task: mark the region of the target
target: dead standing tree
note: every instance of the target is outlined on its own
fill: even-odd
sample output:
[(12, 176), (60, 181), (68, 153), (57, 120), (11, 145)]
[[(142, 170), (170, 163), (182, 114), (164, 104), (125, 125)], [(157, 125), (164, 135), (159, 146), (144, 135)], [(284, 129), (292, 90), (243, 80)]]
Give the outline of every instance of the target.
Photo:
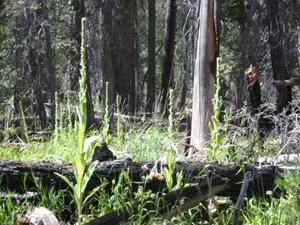
[(215, 94), (216, 70), (216, 58), (218, 53), (219, 15), (220, 4), (219, 0), (201, 0), (200, 5), (200, 20), (198, 38), (194, 76), (193, 99), (193, 112), (191, 136), (191, 143), (196, 149), (201, 150), (207, 143), (210, 139), (209, 129), (209, 125), (213, 112), (213, 103), (212, 101)]
[(164, 47), (162, 68), (161, 85), (161, 93), (160, 112), (166, 115), (167, 114), (168, 96), (169, 89), (172, 87), (172, 79), (173, 81), (172, 75), (173, 61), (175, 48), (175, 44), (176, 22), (176, 17), (177, 5), (176, 0), (168, 0), (166, 4), (167, 6), (166, 21), (165, 28)]
[[(279, 16), (279, 4), (278, 0), (267, 0), (266, 3), (268, 11), (269, 21), (268, 20), (269, 30), (269, 41), (271, 58), (272, 64), (273, 74), (274, 80), (287, 80), (291, 78), (287, 65), (285, 58), (284, 51), (283, 38), (284, 34), (282, 22)], [(287, 86), (276, 86), (277, 92), (277, 109), (280, 113), (292, 100), (292, 96), (291, 87)]]
[(149, 113), (153, 113), (154, 109), (155, 99), (155, 87), (156, 81), (155, 83), (156, 73), (156, 21), (156, 1), (154, 0), (148, 0), (148, 67), (147, 88), (147, 92), (146, 111)]

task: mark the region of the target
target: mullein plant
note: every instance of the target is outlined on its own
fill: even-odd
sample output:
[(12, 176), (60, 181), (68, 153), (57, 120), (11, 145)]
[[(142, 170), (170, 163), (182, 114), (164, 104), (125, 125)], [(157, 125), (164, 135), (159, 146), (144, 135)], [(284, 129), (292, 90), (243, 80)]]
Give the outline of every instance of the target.
[(121, 100), (119, 95), (117, 95), (116, 100), (116, 104), (117, 120), (117, 145), (120, 146), (121, 146), (123, 141), (124, 136), (123, 127), (122, 129), (121, 114)]
[(173, 91), (174, 90), (170, 89), (169, 96), (169, 113), (168, 122), (169, 120), (168, 134), (169, 142), (168, 140), (166, 155), (167, 167), (164, 168), (164, 175), (167, 187), (169, 191), (173, 188), (173, 173), (175, 169), (176, 164), (175, 160), (176, 161), (174, 156), (172, 147), (171, 142), (173, 138), (174, 125), (173, 112)]
[(221, 134), (221, 124), (219, 119), (221, 111), (222, 103), (222, 101), (219, 96), (221, 86), (220, 84), (219, 63), (220, 65), (219, 58), (217, 60), (217, 65), (216, 86), (216, 90), (213, 102), (214, 103), (213, 110), (213, 114), (212, 119), (209, 125), (211, 138), (210, 145), (207, 149), (207, 160), (209, 161), (220, 160), (224, 159), (225, 156), (226, 158), (226, 151), (221, 151), (221, 147), (224, 137), (225, 136)]
[(108, 101), (108, 92), (109, 84), (110, 83), (106, 82), (105, 95), (105, 110), (104, 114), (103, 123), (102, 136), (104, 140), (107, 144), (110, 143), (111, 139), (111, 135), (109, 134), (110, 124), (109, 106)]
[(70, 94), (71, 93), (67, 92), (67, 116), (68, 120), (67, 118), (68, 124), (68, 137), (69, 139), (73, 139), (74, 135), (74, 132), (72, 124), (72, 113), (70, 99)]
[(85, 218), (83, 214), (83, 209), (86, 204), (91, 197), (102, 187), (100, 186), (94, 189), (87, 195), (85, 195), (87, 185), (97, 165), (98, 161), (95, 161), (87, 165), (87, 162), (90, 160), (95, 147), (99, 143), (100, 139), (99, 136), (95, 136), (87, 138), (86, 137), (87, 110), (86, 89), (86, 76), (87, 78), (86, 69), (86, 18), (82, 18), (81, 51), (81, 65), (79, 85), (80, 86), (79, 95), (79, 110), (77, 110), (79, 121), (75, 121), (75, 131), (77, 138), (77, 148), (73, 156), (73, 165), (75, 181), (72, 181), (63, 175), (61, 174), (56, 174), (69, 185), (73, 192), (73, 196), (74, 200), (77, 210), (77, 214), (78, 218), (77, 225), (81, 225), (85, 223)]
[(21, 135), (24, 140), (25, 138), (25, 142), (28, 143), (29, 141), (28, 129), (25, 116), (22, 104), (22, 100), (20, 103), (19, 101), (19, 107), (21, 115)]

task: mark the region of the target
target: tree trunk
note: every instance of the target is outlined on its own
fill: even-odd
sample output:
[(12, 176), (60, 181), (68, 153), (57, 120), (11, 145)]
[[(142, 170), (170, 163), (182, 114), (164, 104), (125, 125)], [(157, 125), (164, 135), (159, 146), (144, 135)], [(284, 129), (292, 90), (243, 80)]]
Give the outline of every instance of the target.
[[(279, 4), (278, 0), (266, 0), (268, 12), (269, 19), (268, 23), (269, 27), (269, 42), (271, 58), (273, 71), (273, 76), (274, 80), (287, 80), (291, 78), (290, 74), (289, 74), (283, 50), (284, 49), (283, 42), (283, 36), (284, 36), (280, 18), (279, 15)], [(277, 94), (277, 108), (279, 112), (283, 110), (292, 100), (292, 96), (291, 87), (285, 86), (279, 87), (281, 86), (276, 86)]]
[(244, 72), (248, 65), (249, 66), (247, 54), (248, 50), (248, 45), (244, 44), (247, 43), (248, 32), (246, 32), (246, 28), (247, 16), (245, 8), (245, 0), (240, 0), (238, 1), (239, 15), (239, 22), (238, 20), (239, 26), (239, 47), (240, 51), (239, 56), (239, 61), (238, 66), (239, 68), (235, 78), (236, 94), (236, 109), (240, 109), (243, 107), (244, 103), (246, 100), (246, 95), (244, 90), (246, 90), (246, 85), (244, 77)]
[[(105, 107), (105, 102), (107, 98), (107, 104), (108, 104), (110, 120), (110, 128), (113, 129), (113, 116), (115, 99), (116, 95), (115, 93), (116, 79), (115, 75), (113, 68), (114, 61), (113, 60), (113, 49), (115, 49), (115, 43), (113, 43), (113, 15), (112, 15), (114, 4), (112, 1), (102, 0), (100, 8), (99, 25), (100, 30), (99, 34), (100, 42), (99, 40), (100, 63), (100, 69), (101, 67), (100, 73), (103, 80), (102, 86), (100, 88), (100, 97), (103, 101), (101, 106)], [(106, 97), (106, 93), (108, 94)], [(105, 84), (108, 83), (108, 85)]]
[(277, 86), (289, 86), (291, 87), (296, 86), (300, 86), (300, 79), (288, 79), (290, 80), (286, 80), (274, 81), (273, 80), (272, 85)]
[(135, 52), (137, 49), (135, 45), (135, 14), (136, 0), (131, 0), (127, 1), (121, 0), (116, 0), (113, 15), (114, 40), (117, 45), (117, 48), (113, 56), (116, 66), (114, 66), (114, 71), (116, 78), (116, 91), (120, 96), (123, 103), (128, 107), (124, 110), (131, 113), (135, 113), (136, 95), (135, 97), (136, 89), (135, 87), (136, 83), (135, 78), (136, 54)]
[(156, 70), (156, 17), (156, 0), (148, 0), (148, 66), (147, 93), (146, 112), (151, 113), (153, 113), (154, 110), (155, 100)]
[[(102, 1), (95, 0), (87, 2), (88, 6), (89, 32), (89, 48), (88, 52), (89, 70), (91, 75), (94, 92), (98, 95), (103, 107), (107, 98), (111, 116), (113, 113), (114, 103), (116, 94), (120, 95), (123, 104), (128, 106), (125, 111), (135, 113), (136, 95), (135, 81), (136, 77), (136, 68), (137, 64), (136, 59), (137, 51), (135, 30), (136, 0), (125, 1), (119, 0), (110, 1), (100, 0)], [(108, 81), (108, 95), (106, 98), (106, 83)]]
[(258, 76), (256, 68), (251, 65), (250, 66), (246, 71), (245, 69), (245, 74), (247, 82), (247, 87), (249, 94), (250, 109), (251, 115), (254, 115), (258, 113), (259, 112), (259, 108), (261, 105), (262, 104), (260, 87), (259, 76)]
[(19, 43), (15, 52), (15, 68), (20, 78), (16, 83), (14, 93), (14, 104), (17, 110), (22, 100), (31, 98), (30, 103), (32, 109), (39, 117), (42, 129), (46, 128), (48, 120), (44, 103), (50, 99), (51, 105), (51, 115), (54, 119), (55, 109), (54, 102), (56, 85), (55, 66), (55, 54), (54, 49), (52, 46), (52, 33), (49, 9), (53, 9), (53, 5), (46, 1), (42, 0), (34, 2), (27, 0), (20, 3), (21, 12), (15, 17), (15, 22), (18, 27), (18, 31), (14, 31), (15, 38)]
[[(73, 0), (72, 4), (74, 11), (74, 32), (72, 33), (75, 44), (75, 54), (71, 62), (69, 74), (70, 78), (70, 89), (73, 91), (78, 91), (79, 86), (80, 66), (81, 40), (81, 36), (82, 26), (81, 22), (82, 18), (86, 16), (85, 13), (85, 0)], [(86, 127), (87, 131), (92, 128), (95, 122), (94, 109), (92, 99), (91, 81), (90, 77), (92, 73), (90, 69), (90, 63), (87, 59), (87, 66), (86, 64), (87, 72), (86, 85), (87, 117), (87, 125)], [(90, 52), (87, 51), (87, 58), (88, 60)], [(88, 19), (87, 23), (91, 22)]]
[(56, 79), (55, 55), (55, 50), (52, 46), (52, 45), (51, 22), (49, 16), (48, 8), (47, 4), (50, 4), (52, 9), (54, 7), (51, 2), (42, 2), (43, 6), (43, 14), (44, 18), (47, 22), (44, 28), (45, 34), (45, 48), (46, 65), (47, 81), (47, 85), (49, 89), (51, 109), (51, 121), (53, 128), (55, 124), (55, 108), (56, 110), (55, 101), (55, 94), (57, 86)]
[[(34, 98), (36, 101), (36, 105), (35, 110), (39, 117), (41, 122), (41, 129), (45, 129), (47, 125), (47, 117), (46, 110), (44, 105), (45, 101), (45, 97), (43, 93), (43, 81), (45, 80), (46, 74), (43, 74), (42, 62), (43, 58), (41, 52), (42, 50), (37, 47), (40, 43), (34, 38), (39, 35), (37, 34), (44, 29), (40, 20), (43, 15), (43, 8), (40, 4), (43, 2), (39, 1), (36, 4), (37, 9), (34, 11), (30, 11), (33, 9), (27, 8), (30, 12), (31, 16), (27, 16), (24, 12), (24, 18), (27, 18), (27, 23), (30, 24), (27, 31), (30, 35), (28, 36), (26, 46), (29, 46), (28, 53), (28, 64), (24, 67), (26, 67), (25, 72), (28, 73), (26, 76), (30, 78)], [(41, 35), (40, 41), (42, 42), (45, 36)]]
[(79, 82), (80, 68), (79, 69), (80, 61), (80, 57), (81, 35), (81, 18), (84, 17), (84, 0), (72, 0), (72, 5), (74, 13), (73, 17), (73, 21), (71, 23), (71, 38), (74, 40), (75, 50), (74, 54), (70, 62), (69, 69), (70, 87), (71, 91), (77, 91), (79, 86)]
[(29, 62), (28, 69), (27, 67), (29, 73), (30, 79), (34, 85), (32, 85), (33, 91), (34, 96), (36, 101), (36, 112), (38, 115), (40, 119), (41, 123), (41, 129), (45, 129), (47, 125), (47, 116), (44, 104), (45, 103), (44, 96), (41, 90), (41, 84), (40, 71), (38, 71), (38, 65), (36, 61), (36, 52), (31, 48), (29, 49), (28, 60), (28, 64)]
[(209, 125), (213, 112), (213, 102), (212, 102), (215, 92), (216, 71), (217, 37), (215, 24), (214, 17), (215, 19), (214, 10), (216, 6), (214, 0), (201, 0), (200, 11), (200, 23), (197, 47), (197, 56), (195, 66), (193, 96), (193, 112), (191, 138), (191, 144), (197, 149), (202, 151), (203, 147), (210, 141)]
[(188, 88), (191, 83), (193, 75), (194, 69), (193, 71), (195, 59), (195, 39), (196, 30), (197, 26), (195, 25), (198, 17), (197, 13), (196, 0), (192, 1), (193, 5), (187, 4), (183, 5), (183, 7), (181, 19), (181, 23), (183, 27), (181, 32), (182, 48), (182, 56), (181, 54), (182, 65), (179, 79), (180, 83), (178, 97), (176, 103), (176, 110), (183, 111), (186, 105), (186, 98), (189, 92)]
[(176, 23), (176, 15), (177, 7), (176, 0), (168, 0), (166, 4), (167, 8), (165, 23), (165, 31), (164, 44), (163, 61), (162, 65), (161, 86), (161, 93), (160, 112), (166, 115), (167, 114), (168, 100), (168, 96), (169, 90), (172, 86), (173, 79), (172, 76), (173, 61), (175, 48)]
[(134, 28), (134, 56), (135, 54), (134, 61), (134, 97), (135, 95), (134, 101), (135, 99), (134, 105), (135, 111), (136, 113), (139, 109), (140, 103), (141, 103), (140, 99), (142, 99), (141, 91), (139, 89), (139, 80), (140, 80), (138, 75), (141, 74), (140, 68), (139, 65), (139, 41), (139, 30), (138, 7), (138, 1), (140, 0), (134, 0), (133, 12)]

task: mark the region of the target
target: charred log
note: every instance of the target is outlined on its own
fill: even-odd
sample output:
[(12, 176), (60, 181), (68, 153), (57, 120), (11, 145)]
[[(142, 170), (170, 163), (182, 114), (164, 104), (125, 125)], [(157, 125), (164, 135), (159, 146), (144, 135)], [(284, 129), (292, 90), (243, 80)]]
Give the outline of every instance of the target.
[[(174, 181), (176, 172), (182, 171), (185, 183), (194, 183), (199, 181), (199, 171), (203, 171), (204, 174), (210, 171), (223, 178), (228, 179), (228, 188), (219, 194), (221, 196), (228, 196), (234, 199), (238, 196), (242, 185), (242, 181), (245, 173), (249, 171), (253, 177), (250, 183), (247, 193), (248, 197), (254, 196), (263, 198), (268, 190), (275, 191), (275, 178), (280, 175), (281, 169), (275, 166), (256, 167), (251, 165), (239, 166), (240, 165), (226, 166), (215, 164), (206, 164), (199, 162), (188, 162), (190, 163), (177, 162), (174, 174)], [(22, 194), (24, 185), (29, 190), (36, 190), (36, 181), (40, 182), (45, 187), (53, 187), (56, 189), (65, 189), (69, 187), (54, 173), (59, 173), (64, 175), (74, 181), (73, 169), (71, 164), (56, 164), (42, 161), (36, 162), (27, 162), (8, 160), (0, 160), (0, 174), (1, 178), (0, 183), (2, 188), (20, 193)], [(156, 192), (162, 190), (166, 187), (160, 169), (166, 166), (160, 162), (135, 162), (128, 160), (115, 160), (113, 161), (107, 161), (99, 163), (89, 183), (87, 191), (99, 185), (103, 178), (111, 182), (113, 179), (117, 179), (122, 172), (128, 171), (132, 182), (132, 186), (135, 191), (138, 187), (138, 184), (142, 184), (146, 189)], [(154, 168), (157, 172), (157, 175), (153, 175)]]
[[(226, 189), (227, 183), (227, 179), (223, 179), (213, 174), (208, 175), (200, 179), (198, 183), (189, 184), (182, 188), (177, 189), (172, 191), (168, 193), (163, 197), (157, 200), (157, 195), (155, 199), (154, 198), (150, 198), (145, 201), (144, 209), (146, 209), (147, 215), (143, 220), (147, 220), (151, 216), (157, 216), (165, 218), (171, 217), (175, 215), (175, 214), (196, 206), (210, 197), (215, 195)], [(99, 218), (97, 218), (89, 222), (87, 225), (110, 225), (119, 224), (122, 222), (128, 221), (132, 215), (138, 214), (138, 208), (139, 204), (136, 202), (129, 207), (124, 207), (121, 209), (113, 211)]]

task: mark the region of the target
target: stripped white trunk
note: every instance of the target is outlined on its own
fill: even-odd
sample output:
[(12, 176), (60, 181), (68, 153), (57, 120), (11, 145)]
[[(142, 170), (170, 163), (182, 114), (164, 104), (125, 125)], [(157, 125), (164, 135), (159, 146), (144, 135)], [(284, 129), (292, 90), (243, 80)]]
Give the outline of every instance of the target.
[(210, 138), (209, 125), (213, 112), (213, 102), (212, 102), (215, 92), (215, 73), (216, 51), (216, 39), (214, 23), (214, 0), (201, 0), (200, 11), (200, 21), (198, 37), (196, 58), (194, 76), (193, 99), (193, 111), (191, 135), (191, 144), (202, 152), (204, 146), (209, 142)]

